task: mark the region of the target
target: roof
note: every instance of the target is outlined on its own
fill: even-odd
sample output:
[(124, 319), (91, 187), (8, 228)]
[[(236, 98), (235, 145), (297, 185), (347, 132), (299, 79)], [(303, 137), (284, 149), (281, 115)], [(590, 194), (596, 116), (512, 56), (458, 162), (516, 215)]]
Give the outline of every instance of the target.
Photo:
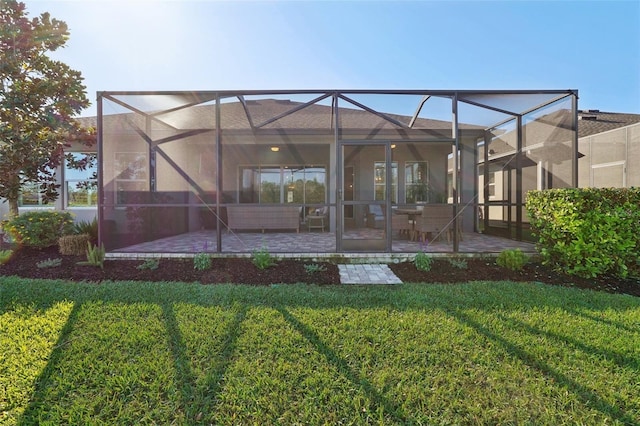
[(579, 120), (578, 125), (578, 137), (580, 138), (639, 123), (640, 123), (640, 114), (632, 114), (605, 112), (597, 110), (579, 110), (578, 113)]
[[(297, 102), (292, 100), (267, 98), (261, 99), (220, 103), (220, 120), (222, 128), (226, 131), (287, 131), (307, 133), (332, 133), (337, 118), (341, 131), (390, 132), (397, 132), (404, 135), (427, 135), (445, 137), (451, 137), (452, 131), (451, 121), (430, 119), (419, 116), (412, 120), (411, 116), (372, 111), (355, 108), (339, 107), (337, 114), (331, 105)], [(153, 124), (156, 129), (187, 130), (204, 129), (215, 129), (216, 109), (215, 103), (154, 111), (148, 111), (144, 114), (122, 113), (103, 116), (104, 125), (111, 129), (124, 128), (134, 125), (143, 128), (146, 116), (153, 117)], [(78, 119), (83, 126), (97, 126), (97, 117), (86, 117)], [(459, 122), (459, 129), (464, 130), (482, 131), (484, 127)]]
[[(220, 109), (220, 120), (224, 129), (248, 129), (252, 128), (271, 129), (308, 129), (327, 130), (331, 129), (335, 118), (331, 105), (312, 104), (306, 105), (301, 102), (277, 99), (246, 100), (244, 105), (240, 102), (222, 103)], [(211, 128), (213, 119), (215, 115), (215, 105), (200, 105), (176, 111), (154, 114), (157, 119), (174, 128), (180, 129)], [(369, 129), (373, 128), (396, 129), (403, 127), (374, 114), (361, 110), (341, 107), (338, 113), (341, 127), (355, 129)], [(451, 122), (418, 118), (414, 124), (413, 129), (451, 129)], [(390, 119), (407, 126), (411, 118), (394, 114), (384, 114)]]
[[(332, 128), (335, 117), (331, 105), (309, 104), (283, 99), (268, 99), (247, 100), (244, 105), (240, 102), (227, 102), (221, 104), (220, 118), (225, 129), (289, 129), (326, 131)], [(581, 138), (635, 124), (640, 123), (640, 114), (633, 114), (606, 112), (598, 110), (578, 110), (578, 137)], [(360, 109), (339, 107), (340, 126), (344, 129), (390, 129), (400, 130), (409, 124), (411, 117), (395, 114), (382, 113), (388, 120), (380, 116)], [(161, 112), (152, 113), (160, 122), (174, 129), (196, 129), (201, 128), (210, 129), (214, 128), (215, 105), (207, 104), (180, 109), (172, 109), (165, 113)], [(412, 125), (413, 130), (430, 130), (438, 133), (451, 131), (450, 121), (435, 120), (418, 117)], [(97, 127), (97, 116), (77, 118), (84, 127)], [(132, 113), (105, 115), (105, 119), (113, 119), (131, 117)], [(480, 130), (481, 126), (459, 123), (460, 129)], [(569, 118), (564, 114), (564, 121)], [(402, 123), (397, 125), (392, 122)]]

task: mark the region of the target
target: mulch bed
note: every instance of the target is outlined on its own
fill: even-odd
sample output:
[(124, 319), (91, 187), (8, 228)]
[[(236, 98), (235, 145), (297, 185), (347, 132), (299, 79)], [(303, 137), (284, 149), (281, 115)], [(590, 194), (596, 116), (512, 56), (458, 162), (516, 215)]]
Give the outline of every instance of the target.
[[(278, 283), (294, 283), (303, 282), (323, 285), (340, 283), (337, 265), (324, 262), (304, 262), (293, 260), (278, 260), (275, 265), (265, 269), (258, 269), (249, 258), (213, 258), (211, 268), (203, 271), (195, 270), (193, 259), (161, 258), (158, 269), (141, 269), (144, 260), (127, 260), (121, 259), (105, 260), (103, 269), (92, 265), (81, 265), (77, 263), (87, 260), (85, 256), (63, 256), (59, 254), (56, 247), (42, 249), (22, 248), (17, 250), (9, 262), (0, 266), (0, 275), (14, 275), (27, 278), (62, 279), (75, 281), (98, 282), (109, 280), (119, 280), (189, 282), (198, 282), (204, 284), (229, 283), (241, 283), (255, 285), (268, 285)], [(44, 268), (36, 267), (39, 262), (58, 258), (62, 260), (59, 266)], [(323, 266), (325, 271), (308, 273), (304, 265), (312, 263)]]
[(601, 277), (589, 279), (572, 276), (536, 262), (530, 262), (520, 271), (514, 271), (498, 266), (492, 258), (476, 258), (467, 260), (467, 269), (459, 269), (451, 265), (450, 261), (438, 259), (434, 261), (429, 272), (418, 271), (412, 263), (406, 262), (388, 265), (392, 271), (405, 282), (421, 282), (456, 283), (472, 281), (501, 281), (505, 280), (519, 282), (539, 282), (547, 284), (625, 294), (640, 296), (640, 281), (633, 279), (621, 279), (613, 277)]
[[(141, 269), (142, 260), (126, 260), (120, 259), (106, 260), (103, 269), (94, 266), (77, 264), (87, 259), (83, 256), (61, 256), (55, 246), (40, 250), (22, 247), (16, 250), (10, 261), (0, 267), (0, 275), (9, 276), (14, 275), (26, 278), (59, 279), (89, 282), (101, 282), (107, 280), (166, 281), (179, 282), (196, 282), (204, 284), (235, 283), (258, 285), (301, 283), (332, 285), (340, 283), (338, 267), (331, 263), (289, 259), (277, 261), (275, 265), (263, 270), (256, 267), (250, 258), (214, 258), (210, 269), (202, 271), (194, 269), (193, 259), (161, 258), (158, 269)], [(461, 283), (471, 281), (495, 281), (508, 280), (522, 282), (535, 282), (640, 296), (640, 281), (632, 279), (623, 280), (611, 277), (602, 277), (595, 279), (585, 279), (561, 273), (539, 263), (528, 263), (522, 271), (511, 271), (496, 265), (493, 259), (485, 258), (466, 259), (467, 269), (455, 268), (448, 260), (436, 258), (429, 272), (418, 271), (411, 262), (393, 263), (388, 266), (404, 282), (437, 283)], [(36, 267), (39, 262), (60, 258), (62, 263), (58, 266), (43, 268)], [(310, 273), (304, 266), (314, 264), (321, 266), (324, 270)]]

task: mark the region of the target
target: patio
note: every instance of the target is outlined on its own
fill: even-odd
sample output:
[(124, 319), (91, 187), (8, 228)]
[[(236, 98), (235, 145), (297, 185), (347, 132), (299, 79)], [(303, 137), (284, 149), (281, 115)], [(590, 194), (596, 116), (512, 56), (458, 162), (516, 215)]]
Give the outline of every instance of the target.
[[(328, 232), (297, 233), (287, 232), (247, 233), (231, 233), (223, 232), (221, 252), (225, 254), (247, 254), (265, 247), (270, 253), (285, 257), (329, 257), (336, 252), (336, 238), (334, 233)], [(126, 257), (154, 253), (158, 254), (189, 255), (202, 251), (213, 253), (217, 252), (216, 233), (210, 230), (203, 230), (160, 239), (117, 249), (111, 253), (109, 257)], [(535, 253), (535, 247), (532, 243), (476, 233), (465, 233), (459, 244), (459, 253), (470, 254), (494, 254), (506, 249), (518, 248), (528, 253)], [(420, 250), (430, 253), (453, 253), (452, 243), (447, 243), (446, 238), (430, 242), (426, 245), (416, 241), (410, 241), (404, 238), (400, 239), (393, 237), (393, 254), (411, 256)], [(351, 235), (352, 238), (368, 239), (372, 237), (371, 233), (381, 233), (381, 230), (367, 229), (359, 231), (359, 235)], [(361, 253), (378, 257), (382, 253)], [(358, 253), (353, 253), (351, 257), (360, 257)]]

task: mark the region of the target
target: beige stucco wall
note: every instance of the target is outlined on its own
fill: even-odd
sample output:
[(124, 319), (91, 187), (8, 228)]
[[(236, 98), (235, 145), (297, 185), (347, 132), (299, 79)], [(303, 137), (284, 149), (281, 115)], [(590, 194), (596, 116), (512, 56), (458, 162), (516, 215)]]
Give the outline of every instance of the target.
[(583, 156), (578, 161), (579, 182), (578, 187), (640, 187), (640, 123), (633, 125), (585, 137), (579, 139), (579, 151)]

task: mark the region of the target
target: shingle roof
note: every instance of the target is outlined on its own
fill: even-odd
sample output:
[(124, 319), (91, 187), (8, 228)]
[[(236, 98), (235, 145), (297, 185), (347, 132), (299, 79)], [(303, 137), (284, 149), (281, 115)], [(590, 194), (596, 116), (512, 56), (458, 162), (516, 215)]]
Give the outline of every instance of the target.
[[(613, 113), (596, 110), (579, 110), (578, 137), (580, 138), (631, 125), (640, 122), (640, 114)], [(332, 117), (331, 106), (314, 104), (265, 125), (263, 129), (330, 129)], [(213, 128), (214, 105), (202, 105), (157, 116), (170, 126), (182, 129)], [(262, 99), (247, 101), (247, 110), (255, 127), (302, 104), (290, 100)], [(398, 128), (394, 124), (366, 111), (356, 109), (340, 108), (340, 123), (343, 128), (354, 129), (385, 129)], [(251, 127), (241, 102), (222, 103), (221, 112), (221, 120), (225, 129), (247, 129)], [(449, 130), (451, 122), (419, 118), (414, 125), (415, 129)], [(82, 117), (77, 120), (85, 127), (97, 126), (97, 117)], [(391, 118), (408, 125), (410, 117), (394, 114), (386, 114)], [(460, 129), (479, 129), (478, 126), (461, 123)]]
[[(220, 109), (220, 118), (223, 128), (229, 130), (248, 130), (254, 128), (277, 130), (282, 129), (330, 131), (334, 124), (335, 116), (331, 105), (311, 104), (306, 106), (302, 103), (288, 100), (270, 99), (248, 100), (244, 107), (241, 102), (222, 103)], [(402, 130), (412, 121), (410, 116), (383, 113), (388, 119), (361, 109), (340, 107), (338, 117), (341, 129), (364, 130)], [(178, 110), (172, 110), (166, 113), (159, 112), (153, 113), (156, 125), (160, 123), (175, 129), (215, 129), (215, 104), (195, 106)], [(412, 125), (413, 130), (425, 130), (446, 134), (451, 134), (451, 122), (418, 117)], [(104, 120), (119, 120), (125, 118), (132, 120), (143, 126), (143, 116), (128, 113), (123, 114), (105, 115)], [(87, 117), (78, 119), (85, 126), (96, 126), (97, 117)], [(483, 127), (460, 123), (458, 128), (465, 129), (482, 130)], [(394, 124), (393, 120), (404, 125)]]
[(640, 114), (632, 114), (605, 112), (602, 112), (598, 110), (580, 110), (578, 114), (579, 118), (578, 127), (578, 137), (580, 138), (622, 127), (628, 126), (633, 124), (640, 123)]

